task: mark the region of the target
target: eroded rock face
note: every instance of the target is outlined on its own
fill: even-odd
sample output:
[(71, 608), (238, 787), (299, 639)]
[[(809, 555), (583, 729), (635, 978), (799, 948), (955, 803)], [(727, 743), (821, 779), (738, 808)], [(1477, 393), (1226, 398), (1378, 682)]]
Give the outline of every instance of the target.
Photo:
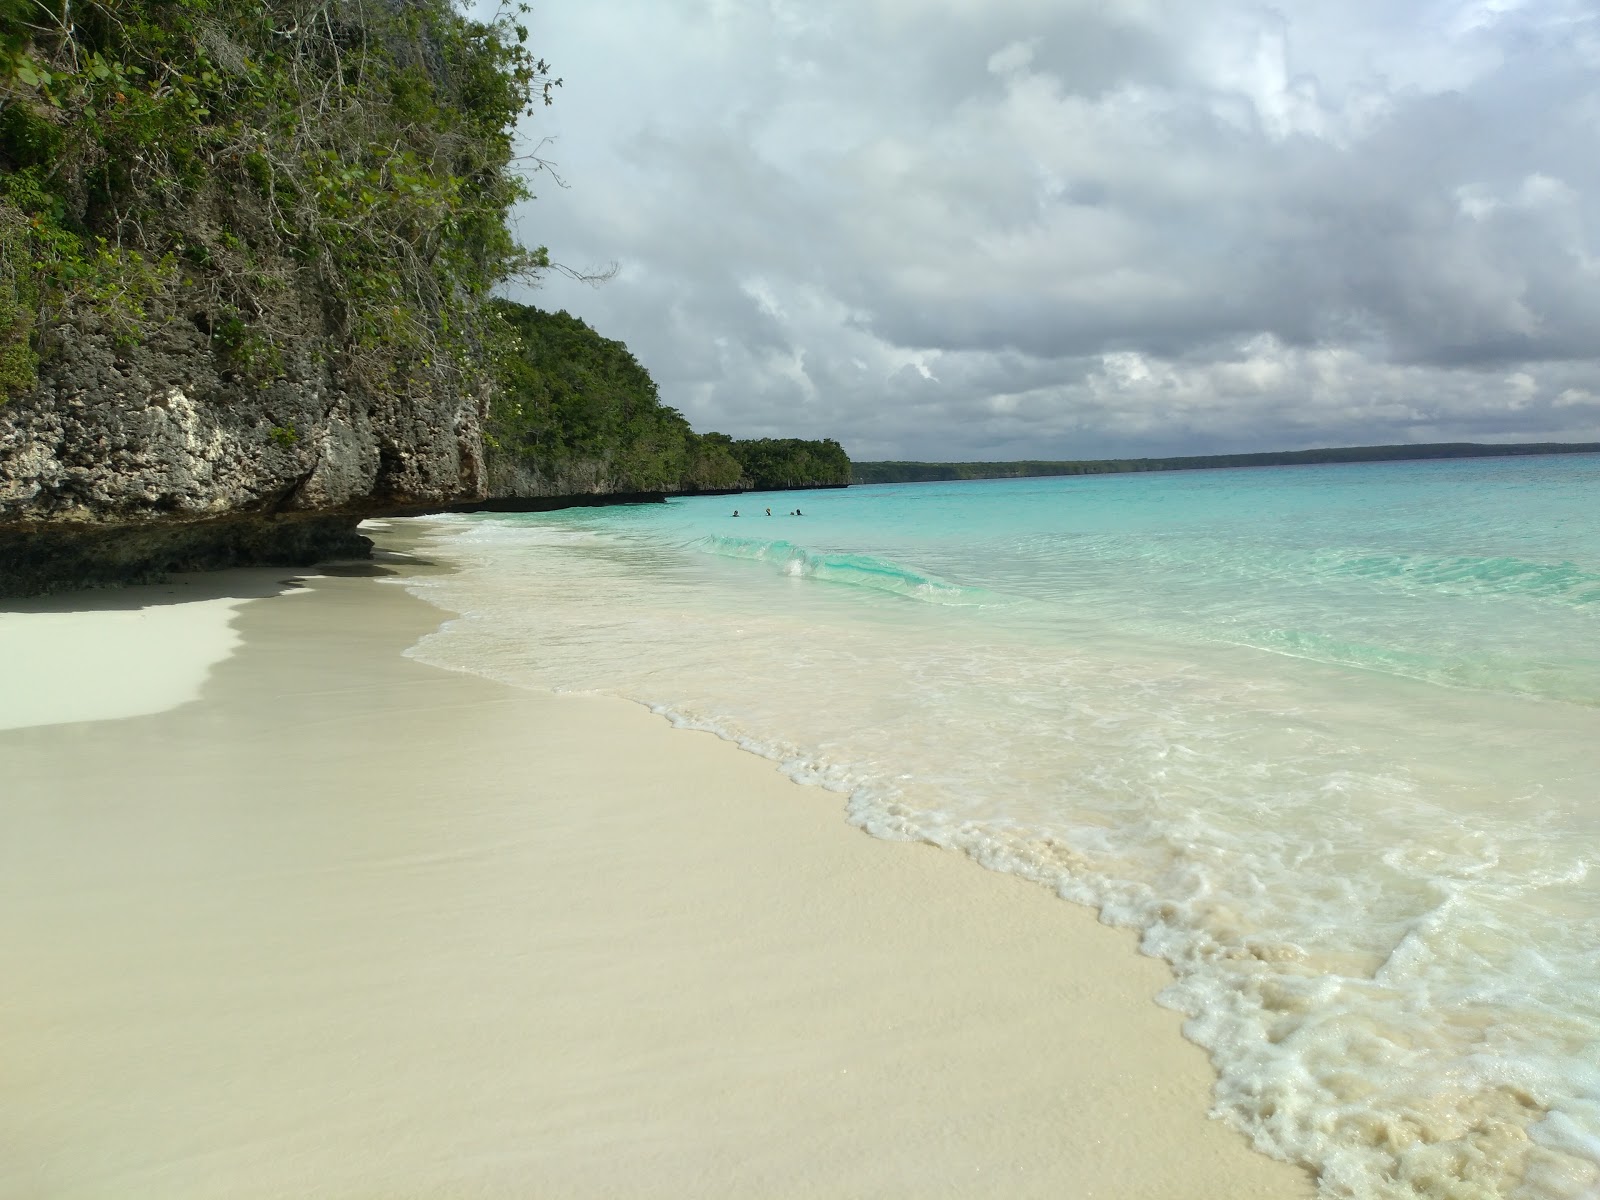
[(364, 516), (443, 508), (481, 498), (484, 473), (482, 442), (483, 393), (440, 379), (415, 381), (404, 390), (365, 389), (344, 379), (338, 365), (306, 349), (289, 355), (272, 376), (252, 378), (230, 367), (199, 321), (171, 320), (137, 347), (122, 344), (90, 321), (60, 330), (64, 346), (42, 367), (36, 391), (0, 406), (0, 595), (145, 576), (171, 569), (258, 561), (302, 563), (360, 546), (353, 527)]

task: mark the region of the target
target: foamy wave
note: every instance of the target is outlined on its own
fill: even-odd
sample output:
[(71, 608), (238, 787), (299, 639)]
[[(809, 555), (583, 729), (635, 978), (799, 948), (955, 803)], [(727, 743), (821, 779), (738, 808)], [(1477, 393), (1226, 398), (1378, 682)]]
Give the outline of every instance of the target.
[[(1095, 908), (1107, 923), (1139, 930), (1145, 952), (1171, 963), (1179, 978), (1159, 999), (1188, 1016), (1184, 1032), (1208, 1051), (1218, 1072), (1217, 1110), (1264, 1151), (1315, 1170), (1323, 1196), (1372, 1200), (1534, 1200), (1591, 1200), (1600, 1195), (1600, 1139), (1585, 1131), (1600, 1125), (1600, 1068), (1533, 1048), (1542, 1040), (1579, 1049), (1591, 1032), (1583, 1022), (1553, 1012), (1549, 1025), (1520, 1040), (1504, 1023), (1512, 1015), (1431, 992), (1440, 982), (1416, 964), (1453, 951), (1450, 943), (1481, 916), (1457, 911), (1449, 900), (1409, 931), (1372, 974), (1343, 974), (1313, 960), (1295, 943), (1253, 935), (1204, 880), (1156, 886), (1106, 873), (1109, 842), (1093, 834), (1077, 839), (994, 822), (953, 820), (921, 810), (891, 783), (791, 745), (767, 740), (715, 717), (654, 702), (646, 706), (678, 727), (710, 732), (775, 762), (792, 780), (845, 794), (848, 821), (880, 839), (921, 841), (967, 855), (985, 867), (1043, 883), (1065, 899)], [(1192, 840), (1194, 829), (1149, 827), (1141, 835), (1179, 849)], [(1439, 1006), (1461, 1015), (1438, 1021)]]
[(829, 554), (812, 551), (785, 540), (768, 540), (709, 535), (689, 543), (690, 548), (717, 556), (773, 564), (785, 575), (891, 593), (930, 603), (952, 605), (980, 605), (992, 599), (981, 589), (961, 586), (882, 558), (856, 554)]

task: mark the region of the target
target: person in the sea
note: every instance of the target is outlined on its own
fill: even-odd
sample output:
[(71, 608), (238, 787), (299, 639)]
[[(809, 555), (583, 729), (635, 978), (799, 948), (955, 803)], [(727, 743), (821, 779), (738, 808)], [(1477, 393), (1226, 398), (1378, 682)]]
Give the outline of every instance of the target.
[(733, 510), (732, 516), (736, 518), (740, 515), (738, 510)]
[(794, 516), (803, 516), (802, 511), (797, 508), (794, 512)]
[(772, 513), (770, 507), (767, 507), (765, 511), (767, 516), (771, 517)]

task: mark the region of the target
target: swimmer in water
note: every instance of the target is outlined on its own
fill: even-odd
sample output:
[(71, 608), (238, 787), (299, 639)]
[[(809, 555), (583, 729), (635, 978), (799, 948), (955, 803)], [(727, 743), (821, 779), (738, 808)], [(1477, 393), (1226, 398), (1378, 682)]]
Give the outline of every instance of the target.
[(767, 516), (771, 517), (772, 513), (770, 507), (765, 510)]
[(738, 510), (733, 510), (732, 516), (736, 518), (740, 515)]

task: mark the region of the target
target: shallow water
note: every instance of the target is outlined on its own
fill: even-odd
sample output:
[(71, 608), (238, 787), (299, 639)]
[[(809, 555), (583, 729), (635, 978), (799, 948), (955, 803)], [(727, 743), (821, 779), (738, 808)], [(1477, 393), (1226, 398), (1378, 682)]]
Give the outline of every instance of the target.
[(1161, 1001), (1181, 1010), (1218, 1069), (1217, 1110), (1273, 1153), (1314, 1166), (1330, 1197), (1600, 1196), (1600, 497), (1600, 457), (1329, 466), (920, 485), (675, 501), (666, 505), (447, 519), (449, 551), (466, 569), (409, 585), (463, 615), (413, 651), (428, 661), (521, 684), (624, 695), (779, 760), (794, 778), (844, 792), (849, 819), (880, 836), (925, 839), (1041, 881), (1129, 926), (1179, 973)]

